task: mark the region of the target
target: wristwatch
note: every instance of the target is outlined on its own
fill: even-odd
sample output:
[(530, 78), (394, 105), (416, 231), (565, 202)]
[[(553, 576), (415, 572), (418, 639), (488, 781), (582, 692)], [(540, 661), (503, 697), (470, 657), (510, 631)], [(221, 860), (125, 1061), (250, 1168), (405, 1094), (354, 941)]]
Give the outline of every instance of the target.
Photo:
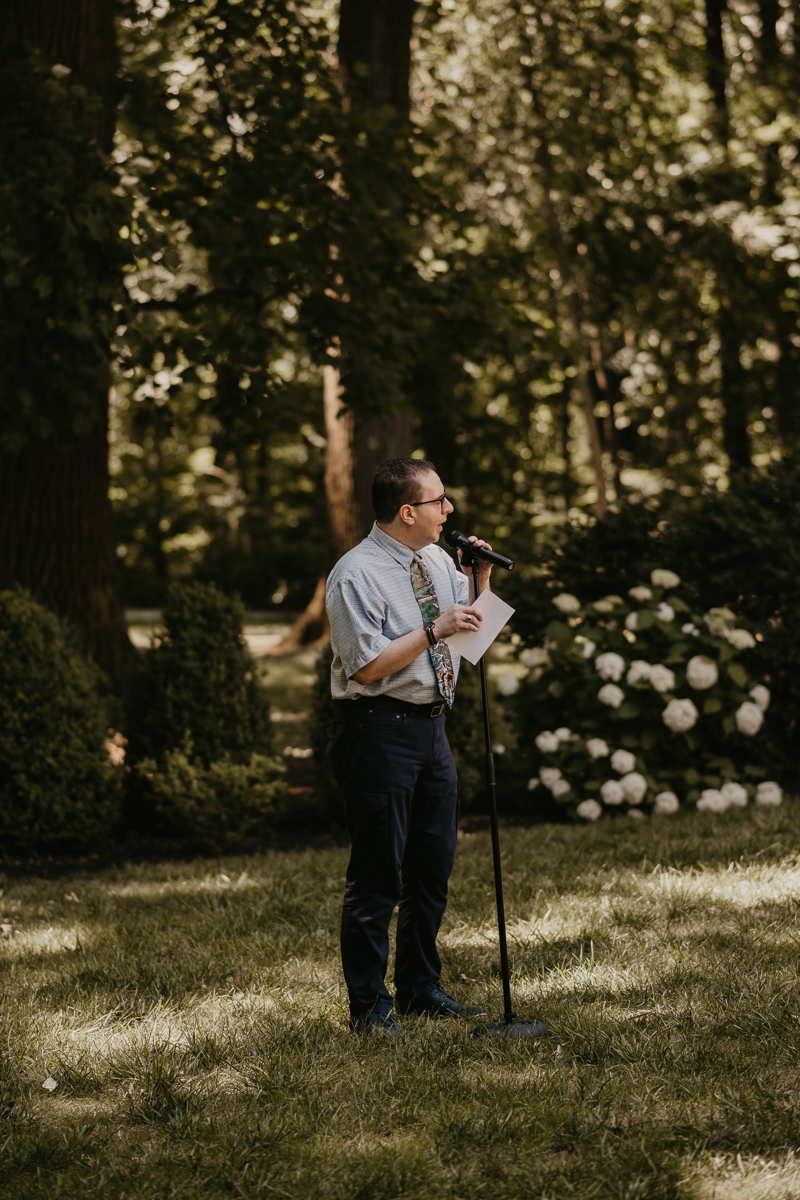
[(434, 631), (434, 621), (429, 621), (424, 623), (423, 627), (427, 635), (430, 646), (434, 646), (437, 642), (437, 638)]

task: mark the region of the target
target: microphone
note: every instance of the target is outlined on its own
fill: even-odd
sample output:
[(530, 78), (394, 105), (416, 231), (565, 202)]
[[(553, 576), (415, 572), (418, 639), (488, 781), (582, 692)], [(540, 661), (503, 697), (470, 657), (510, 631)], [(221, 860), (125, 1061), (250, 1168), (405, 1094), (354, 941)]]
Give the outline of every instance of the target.
[(449, 546), (457, 550), (461, 550), (464, 554), (468, 554), (510, 571), (514, 569), (515, 562), (494, 551), (479, 547), (472, 543), (458, 530), (452, 529), (445, 532), (445, 540)]

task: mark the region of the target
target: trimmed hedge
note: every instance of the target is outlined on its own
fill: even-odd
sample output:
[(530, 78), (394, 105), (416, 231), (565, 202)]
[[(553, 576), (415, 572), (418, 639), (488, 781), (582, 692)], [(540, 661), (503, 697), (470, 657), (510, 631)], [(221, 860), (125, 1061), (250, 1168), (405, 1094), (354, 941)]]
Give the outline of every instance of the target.
[(57, 618), (23, 591), (0, 591), (0, 840), (0, 855), (21, 854), (45, 851), (77, 850), (104, 843), (115, 830), (120, 815), (120, 769), (109, 765), (107, 712), (97, 687), (103, 679), (95, 666), (78, 653)]
[(269, 704), (242, 636), (243, 608), (238, 599), (230, 599), (209, 583), (176, 583), (170, 588), (163, 614), (164, 630), (145, 657), (131, 695), (128, 730), (133, 771), (133, 822), (208, 841), (220, 837), (258, 833), (279, 810), (284, 790), (284, 761), (275, 755)]

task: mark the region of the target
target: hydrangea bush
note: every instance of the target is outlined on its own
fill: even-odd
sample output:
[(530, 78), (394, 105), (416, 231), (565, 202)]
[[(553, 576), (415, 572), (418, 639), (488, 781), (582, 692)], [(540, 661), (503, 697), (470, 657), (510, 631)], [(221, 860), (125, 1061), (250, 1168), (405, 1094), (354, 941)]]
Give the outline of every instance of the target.
[(520, 748), (515, 756), (520, 785), (532, 794), (542, 789), (577, 816), (594, 821), (605, 811), (674, 813), (683, 805), (716, 812), (751, 802), (770, 807), (781, 802), (781, 788), (772, 781), (759, 736), (769, 716), (770, 691), (754, 669), (756, 638), (726, 607), (693, 613), (677, 573), (655, 568), (648, 585), (631, 586), (626, 596), (612, 594), (588, 603), (565, 591), (551, 599), (556, 613), (546, 629), (544, 643), (524, 648), (518, 656), (528, 673), (518, 688), (507, 687), (504, 701), (514, 712)]

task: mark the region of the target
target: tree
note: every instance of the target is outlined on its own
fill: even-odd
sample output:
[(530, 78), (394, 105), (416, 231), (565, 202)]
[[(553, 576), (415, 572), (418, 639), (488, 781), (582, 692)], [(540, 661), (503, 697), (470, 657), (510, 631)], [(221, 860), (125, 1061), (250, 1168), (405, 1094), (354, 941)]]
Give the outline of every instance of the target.
[(126, 216), (105, 157), (111, 152), (116, 76), (114, 32), (111, 0), (9, 0), (0, 16), (0, 80), (2, 115), (0, 134), (0, 208), (6, 293), (0, 323), (0, 345), (4, 366), (0, 408), (0, 588), (19, 584), (72, 624), (83, 647), (119, 686), (131, 675), (135, 661), (117, 591), (116, 560), (108, 489), (107, 434), (110, 340), (122, 298), (118, 229)]

